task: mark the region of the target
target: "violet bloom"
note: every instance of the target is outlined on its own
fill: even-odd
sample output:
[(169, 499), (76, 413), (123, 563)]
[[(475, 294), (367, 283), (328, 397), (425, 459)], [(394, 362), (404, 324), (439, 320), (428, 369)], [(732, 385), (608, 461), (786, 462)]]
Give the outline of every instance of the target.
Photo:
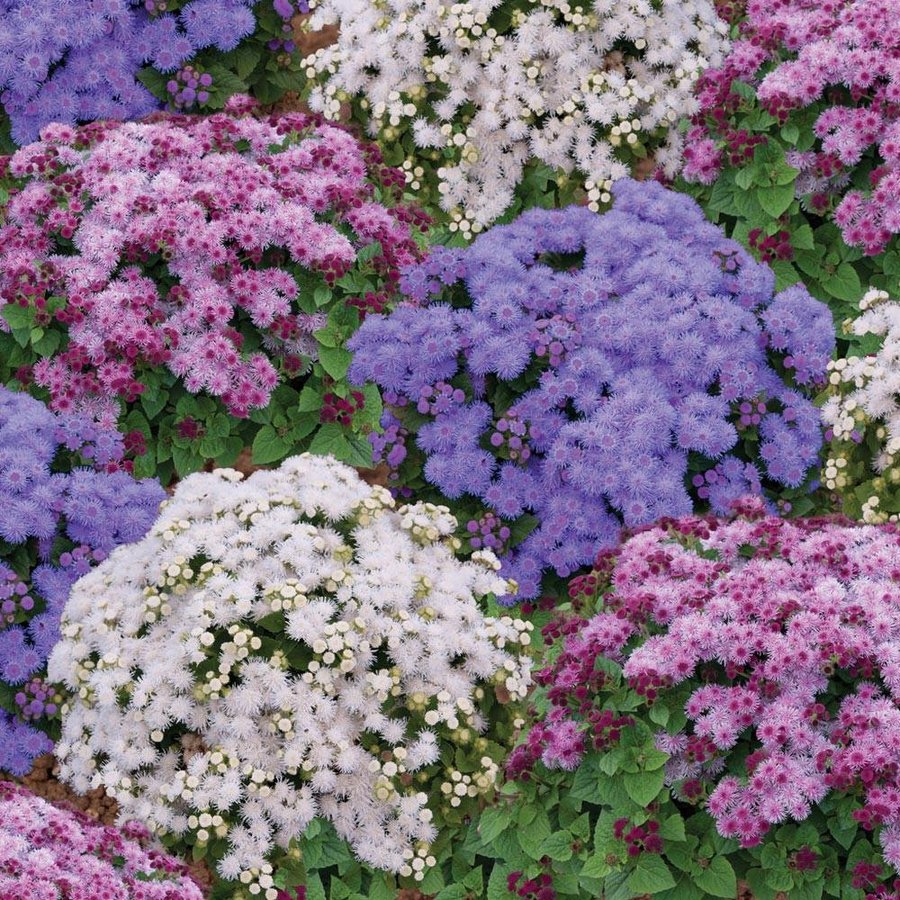
[(29, 770), (34, 757), (52, 749), (52, 743), (41, 730), (58, 711), (59, 697), (43, 680), (47, 659), (59, 636), (59, 620), (73, 583), (118, 545), (140, 539), (151, 526), (165, 492), (154, 480), (135, 481), (121, 466), (123, 443), (118, 433), (103, 430), (84, 417), (55, 415), (36, 399), (0, 388), (0, 552), (0, 682), (15, 689), (14, 702), (0, 709), (0, 769), (22, 776)]
[[(798, 285), (774, 295), (774, 274), (707, 221), (694, 201), (654, 184), (623, 180), (616, 184), (614, 209), (601, 216), (582, 208), (531, 210), (508, 225), (491, 228), (463, 251), (436, 247), (427, 260), (406, 270), (400, 285), (411, 300), (388, 315), (371, 315), (347, 345), (356, 353), (349, 376), (358, 382), (373, 381), (386, 392), (385, 434), (373, 439), (373, 447), (397, 469), (397, 480), (413, 483), (419, 473), (445, 497), (465, 504), (467, 496), (510, 524), (534, 515), (538, 525), (505, 556), (506, 574), (519, 582), (519, 597), (536, 597), (546, 570), (566, 577), (617, 541), (620, 529), (691, 512), (697, 502), (721, 513), (747, 492), (773, 497), (787, 488), (799, 489), (817, 458), (822, 439), (819, 414), (809, 398), (823, 379), (836, 340), (829, 311)], [(467, 508), (467, 520), (483, 514)], [(403, 443), (406, 458), (392, 449)]]

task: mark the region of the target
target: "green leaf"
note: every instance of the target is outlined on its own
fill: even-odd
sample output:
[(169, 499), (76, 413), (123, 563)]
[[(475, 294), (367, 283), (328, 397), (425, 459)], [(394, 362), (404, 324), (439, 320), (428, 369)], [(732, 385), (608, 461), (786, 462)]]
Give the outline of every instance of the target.
[(255, 437), (252, 446), (252, 459), (254, 464), (261, 465), (270, 464), (281, 460), (288, 455), (292, 447), (291, 443), (278, 433), (274, 427), (267, 425), (261, 428)]
[(437, 894), (434, 900), (462, 900), (466, 897), (467, 891), (465, 886), (458, 884), (453, 884), (445, 887)]
[(510, 896), (507, 887), (507, 876), (511, 870), (502, 865), (495, 865), (492, 869), (488, 882), (486, 894), (488, 900), (509, 900)]
[(467, 873), (462, 880), (462, 884), (464, 887), (474, 891), (479, 894), (483, 891), (484, 883), (483, 870), (480, 865)]
[(765, 211), (774, 218), (780, 217), (790, 206), (794, 198), (794, 184), (792, 180), (789, 184), (777, 184), (759, 188), (756, 193), (760, 204)]
[(541, 857), (541, 848), (545, 840), (551, 835), (552, 831), (547, 814), (541, 809), (533, 820), (526, 826), (520, 826), (516, 832), (518, 842), (523, 851), (532, 859), (537, 860)]
[(36, 353), (42, 357), (48, 357), (54, 354), (59, 347), (62, 341), (61, 335), (56, 331), (47, 331), (41, 339), (33, 343), (33, 348)]
[(296, 409), (301, 412), (315, 412), (321, 409), (323, 401), (323, 395), (318, 387), (311, 384), (306, 384), (302, 390), (297, 401)]
[(314, 873), (307, 878), (306, 887), (307, 900), (326, 900), (326, 893), (321, 878), (318, 873)]
[(340, 460), (347, 455), (350, 448), (347, 439), (340, 426), (334, 423), (327, 423), (319, 429), (309, 447), (309, 452), (320, 455), (333, 455)]
[(654, 771), (643, 771), (635, 773), (624, 773), (622, 778), (626, 792), (633, 801), (641, 807), (645, 807), (655, 799), (664, 785), (664, 769), (660, 768)]
[(213, 435), (206, 435), (200, 440), (198, 449), (201, 455), (207, 459), (215, 459), (224, 453), (227, 447), (226, 438)]
[(381, 243), (377, 241), (364, 247), (357, 253), (357, 263), (363, 263), (367, 262), (383, 252), (383, 249)]
[(668, 866), (658, 855), (644, 853), (638, 859), (634, 869), (628, 876), (627, 883), (629, 889), (637, 895), (644, 894), (654, 894), (673, 888), (676, 882)]
[(851, 264), (845, 262), (838, 265), (834, 273), (830, 274), (823, 274), (822, 285), (832, 296), (845, 301), (856, 303), (862, 297), (862, 287), (855, 269)]
[(686, 840), (685, 827), (684, 821), (681, 814), (675, 813), (660, 823), (660, 836), (667, 840), (676, 841), (680, 842)]
[(573, 837), (568, 831), (560, 831), (552, 834), (545, 840), (541, 846), (541, 855), (557, 861), (565, 861), (571, 859), (573, 855), (572, 846)]
[(262, 56), (262, 52), (261, 48), (246, 44), (242, 44), (234, 53), (234, 58), (235, 70), (239, 78), (245, 79), (254, 71)]
[(22, 307), (16, 304), (5, 304), (0, 312), (12, 329), (30, 329), (34, 318), (34, 310), (29, 307)]
[(723, 856), (715, 856), (710, 861), (708, 866), (699, 873), (694, 876), (695, 883), (710, 895), (725, 898), (734, 898), (737, 894), (737, 884), (735, 872), (728, 860)]
[(169, 399), (169, 393), (161, 389), (145, 391), (140, 398), (141, 405), (148, 419), (152, 420), (162, 411)]
[(798, 226), (791, 231), (791, 243), (794, 248), (799, 249), (812, 250), (815, 246), (815, 241), (813, 231), (809, 224), (805, 223)]
[(487, 808), (481, 816), (478, 823), (478, 831), (484, 843), (492, 843), (512, 822), (512, 816), (507, 808)]
[(600, 878), (604, 878), (614, 870), (607, 862), (604, 855), (599, 853), (594, 853), (586, 862), (581, 871), (582, 877)]
[(798, 126), (794, 123), (788, 122), (781, 129), (780, 133), (783, 140), (792, 145), (796, 144), (800, 134)]
[(336, 381), (344, 379), (352, 359), (352, 355), (350, 351), (340, 347), (331, 348), (329, 347), (320, 347), (319, 352), (319, 361), (323, 369)]

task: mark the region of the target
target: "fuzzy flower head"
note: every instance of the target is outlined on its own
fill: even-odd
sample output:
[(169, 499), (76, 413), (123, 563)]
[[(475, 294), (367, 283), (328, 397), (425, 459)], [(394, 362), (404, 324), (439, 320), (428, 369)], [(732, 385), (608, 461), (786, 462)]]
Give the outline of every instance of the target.
[[(735, 42), (722, 65), (715, 64), (702, 75), (696, 89), (700, 110), (688, 135), (684, 173), (688, 180), (711, 184), (725, 167), (743, 166), (753, 159), (756, 145), (779, 139), (774, 136), (785, 124), (797, 134), (788, 148), (787, 161), (798, 170), (794, 191), (816, 215), (831, 213), (846, 242), (870, 254), (880, 254), (895, 235), (900, 234), (900, 31), (895, 0), (854, 0), (814, 3), (803, 0), (753, 0), (735, 6), (741, 39)], [(768, 116), (772, 126), (765, 134), (758, 124), (760, 114)]]
[[(486, 551), (467, 563), (456, 560), (455, 521), (445, 508), (422, 504), (396, 508), (387, 490), (366, 485), (353, 470), (327, 457), (304, 455), (244, 479), (232, 469), (193, 475), (180, 483), (147, 538), (118, 553), (77, 583), (65, 612), (62, 641), (51, 658), (50, 673), (77, 695), (63, 710), (63, 736), (56, 749), (63, 777), (78, 790), (101, 786), (119, 802), (124, 817), (137, 816), (160, 833), (216, 842), (214, 855), (220, 877), (258, 885), (268, 900), (278, 894), (259, 872), (317, 816), (327, 819), (362, 861), (377, 867), (421, 879), (443, 810), (458, 816), (493, 786), (498, 764), (486, 751), (465, 772), (453, 774), (458, 746), (488, 747), (480, 738), (489, 726), (481, 708), (487, 694), (511, 701), (523, 698), (530, 684), (529, 627), (521, 619), (485, 617), (478, 600), (510, 589), (494, 556)], [(507, 714), (493, 706), (491, 729)]]
[(656, 3), (622, 1), (573, 5), (546, 0), (508, 10), (497, 0), (430, 0), (315, 0), (309, 27), (339, 24), (338, 41), (305, 60), (313, 83), (310, 106), (336, 119), (349, 98), (356, 118), (380, 141), (393, 164), (402, 165), (412, 190), (426, 192), (451, 218), (451, 228), (471, 237), (521, 200), (546, 191), (549, 179), (564, 197), (586, 196), (594, 209), (608, 201), (610, 184), (646, 161), (649, 152), (672, 175), (680, 162), (681, 143), (676, 123), (698, 109), (692, 90), (699, 73), (724, 59), (726, 26), (709, 0), (666, 0)]
[[(665, 754), (665, 781), (675, 798), (705, 806), (722, 836), (755, 847), (779, 823), (804, 820), (828, 796), (853, 801), (850, 811), (863, 830), (876, 831), (888, 864), (898, 867), (897, 836), (900, 831), (900, 585), (900, 533), (894, 525), (856, 526), (847, 520), (783, 519), (766, 516), (758, 500), (744, 500), (742, 519), (687, 517), (638, 530), (618, 550), (601, 557), (594, 571), (573, 581), (569, 592), (581, 613), (550, 624), (545, 631), (553, 662), (534, 676), (547, 692), (550, 709), (510, 758), (510, 772), (518, 777), (541, 761), (551, 767), (575, 768), (588, 753), (608, 750), (635, 724), (657, 734), (656, 747)], [(687, 724), (660, 732), (650, 707), (686, 716)], [(646, 704), (631, 703), (635, 690)]]
[(427, 261), (406, 271), (403, 286), (412, 301), (387, 316), (370, 317), (349, 345), (355, 352), (350, 378), (379, 384), (391, 408), (383, 421), (390, 438), (376, 438), (376, 448), (395, 470), (398, 484), (431, 486), (463, 504), (475, 502), (468, 528), (479, 544), (499, 551), (525, 599), (536, 596), (545, 571), (567, 576), (617, 540), (619, 529), (690, 512), (697, 502), (724, 513), (744, 493), (771, 494), (801, 487), (821, 445), (819, 415), (807, 393), (822, 381), (835, 341), (829, 310), (796, 285), (773, 296), (774, 275), (706, 221), (695, 203), (654, 183), (618, 182), (614, 209), (602, 216), (577, 206), (555, 211), (533, 210), (482, 235), (464, 251), (435, 249)]
[(61, 809), (8, 782), (0, 782), (0, 896), (54, 900), (58, 898), (88, 896), (83, 889), (88, 889), (91, 897), (114, 897), (118, 900), (202, 900), (203, 892), (189, 875), (183, 863), (168, 855), (152, 841), (146, 829), (132, 822), (120, 830), (98, 824), (82, 813)]
[[(375, 192), (388, 197), (399, 174), (381, 165), (377, 151), (358, 142), (346, 131), (300, 113), (260, 118), (222, 114), (206, 118), (166, 117), (147, 123), (47, 128), (42, 141), (20, 149), (8, 162), (8, 177), (14, 189), (0, 233), (0, 325), (11, 354), (26, 335), (41, 334), (25, 348), (25, 365), (6, 373), (49, 392), (52, 409), (87, 412), (109, 427), (125, 420), (151, 441), (164, 440), (168, 454), (155, 453), (162, 464), (175, 453), (179, 475), (202, 466), (204, 459), (234, 456), (270, 418), (251, 425), (237, 421), (269, 405), (278, 384), (314, 374), (313, 399), (301, 421), (294, 388), (285, 390), (286, 421), (277, 437), (269, 434), (267, 462), (282, 458), (318, 425), (326, 387), (340, 381), (348, 363), (339, 342), (357, 325), (370, 293), (385, 302), (398, 277), (396, 270), (419, 256), (410, 223), (421, 223), (415, 210), (378, 203)], [(346, 404), (336, 414), (349, 420), (362, 404), (341, 395)], [(323, 332), (324, 360), (312, 374)]]
[(137, 77), (144, 67), (152, 67), (157, 73), (173, 73), (202, 49), (213, 48), (221, 53), (232, 50), (255, 30), (254, 0), (105, 0), (101, 2), (60, 2), (56, 0), (0, 0), (0, 116), (4, 110), (10, 119), (13, 139), (21, 145), (37, 138), (40, 129), (52, 121), (74, 126), (78, 121), (139, 119), (162, 105)]
[(870, 289), (860, 301), (858, 315), (844, 323), (844, 331), (851, 344), (851, 353), (829, 364), (829, 388), (822, 412), (830, 440), (827, 457), (823, 470), (823, 485), (838, 494), (846, 513), (872, 523), (897, 521), (900, 508), (897, 501), (900, 494), (900, 303), (884, 291)]
[(25, 775), (35, 757), (53, 748), (46, 732), (58, 717), (62, 697), (44, 679), (47, 657), (59, 637), (59, 621), (71, 584), (120, 544), (142, 538), (153, 521), (164, 493), (157, 481), (137, 481), (119, 465), (123, 451), (122, 440), (81, 417), (55, 415), (36, 399), (0, 387), (0, 630), (0, 684), (4, 701), (0, 706), (0, 768), (15, 775)]

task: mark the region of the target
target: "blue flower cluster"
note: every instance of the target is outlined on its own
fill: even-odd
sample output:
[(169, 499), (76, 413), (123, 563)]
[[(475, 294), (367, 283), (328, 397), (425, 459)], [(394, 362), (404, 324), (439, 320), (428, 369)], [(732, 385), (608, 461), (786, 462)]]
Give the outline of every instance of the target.
[[(416, 468), (449, 499), (470, 495), (506, 522), (531, 514), (538, 524), (515, 548), (506, 547), (507, 575), (519, 581), (521, 598), (536, 597), (546, 569), (567, 576), (617, 540), (620, 528), (691, 513), (697, 500), (721, 513), (746, 492), (765, 493), (776, 485), (799, 487), (817, 458), (822, 438), (819, 415), (806, 393), (822, 382), (835, 342), (830, 311), (799, 286), (774, 295), (774, 274), (708, 222), (694, 201), (657, 185), (624, 180), (616, 183), (614, 209), (602, 216), (579, 207), (527, 211), (510, 225), (493, 227), (464, 250), (440, 248), (404, 275), (402, 287), (411, 300), (388, 315), (370, 315), (349, 345), (356, 354), (349, 373), (356, 382), (373, 381), (386, 392), (385, 432), (372, 442), (403, 483), (415, 484)], [(415, 447), (406, 445), (405, 435), (415, 434)]]
[(55, 416), (38, 400), (0, 388), (0, 579), (0, 769), (20, 776), (28, 771), (34, 757), (53, 748), (43, 729), (58, 710), (53, 690), (42, 679), (46, 659), (58, 639), (60, 617), (72, 584), (119, 544), (141, 539), (152, 524), (165, 493), (155, 480), (138, 481), (116, 465), (123, 452), (121, 439), (76, 416)]
[[(143, 0), (0, 0), (0, 103), (11, 120), (13, 139), (20, 145), (37, 139), (40, 128), (53, 120), (67, 124), (98, 119), (138, 119), (159, 107), (159, 102), (135, 78), (144, 64), (163, 72), (173, 72), (199, 50), (211, 46), (227, 52), (255, 30), (253, 0), (194, 0), (164, 4)], [(179, 13), (161, 11), (181, 5)]]

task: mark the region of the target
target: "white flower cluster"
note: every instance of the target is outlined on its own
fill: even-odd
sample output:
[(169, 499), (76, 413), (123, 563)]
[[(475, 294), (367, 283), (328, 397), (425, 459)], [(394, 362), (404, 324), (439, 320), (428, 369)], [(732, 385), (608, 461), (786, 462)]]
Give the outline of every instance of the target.
[[(364, 862), (420, 878), (436, 831), (430, 800), (440, 798), (439, 740), (466, 732), (477, 749), (486, 724), (478, 706), (489, 689), (522, 700), (530, 687), (530, 624), (510, 617), (487, 618), (476, 599), (515, 588), (496, 574), (500, 563), (488, 552), (467, 563), (456, 559), (455, 521), (445, 508), (422, 503), (397, 509), (385, 488), (366, 486), (355, 471), (331, 459), (306, 454), (245, 479), (233, 469), (192, 475), (181, 482), (148, 537), (136, 544), (123, 546), (75, 585), (63, 616), (62, 640), (50, 659), (50, 677), (67, 685), (75, 697), (63, 709), (63, 734), (57, 749), (62, 777), (80, 791), (102, 786), (120, 803), (122, 819), (137, 818), (161, 834), (192, 835), (197, 843), (220, 842), (218, 872), (267, 900), (276, 896), (269, 856), (301, 835), (315, 815), (329, 819)], [(436, 769), (434, 798), (421, 789), (428, 766)]]
[[(880, 347), (875, 353), (838, 359), (829, 364), (830, 395), (822, 407), (823, 420), (832, 430), (835, 442), (861, 443), (865, 434), (873, 429), (879, 448), (871, 457), (871, 469), (881, 477), (873, 481), (874, 491), (862, 504), (863, 521), (875, 523), (898, 518), (880, 511), (879, 488), (900, 484), (900, 341), (900, 302), (894, 301), (884, 290), (870, 289), (860, 302), (861, 315), (847, 325), (846, 330), (857, 337), (874, 335), (880, 338)], [(853, 486), (851, 452), (838, 450), (828, 455), (823, 472), (823, 482), (828, 489), (841, 491)]]
[(657, 150), (657, 160), (668, 174), (677, 172), (682, 154), (677, 122), (699, 109), (692, 88), (703, 69), (723, 62), (728, 27), (717, 16), (713, 0), (600, 0), (575, 6), (567, 0), (526, 0), (524, 10), (507, 0), (311, 0), (310, 29), (338, 23), (338, 42), (306, 58), (307, 76), (316, 82), (310, 97), (311, 108), (337, 119), (344, 101), (358, 96), (371, 133), (387, 147), (412, 130), (403, 165), (412, 188), (418, 191), (428, 175), (436, 175), (442, 209), (452, 214), (455, 227), (469, 236), (490, 224), (509, 207), (528, 160), (538, 160), (563, 173), (579, 172), (593, 209), (608, 201), (611, 182), (630, 173), (626, 163)]

